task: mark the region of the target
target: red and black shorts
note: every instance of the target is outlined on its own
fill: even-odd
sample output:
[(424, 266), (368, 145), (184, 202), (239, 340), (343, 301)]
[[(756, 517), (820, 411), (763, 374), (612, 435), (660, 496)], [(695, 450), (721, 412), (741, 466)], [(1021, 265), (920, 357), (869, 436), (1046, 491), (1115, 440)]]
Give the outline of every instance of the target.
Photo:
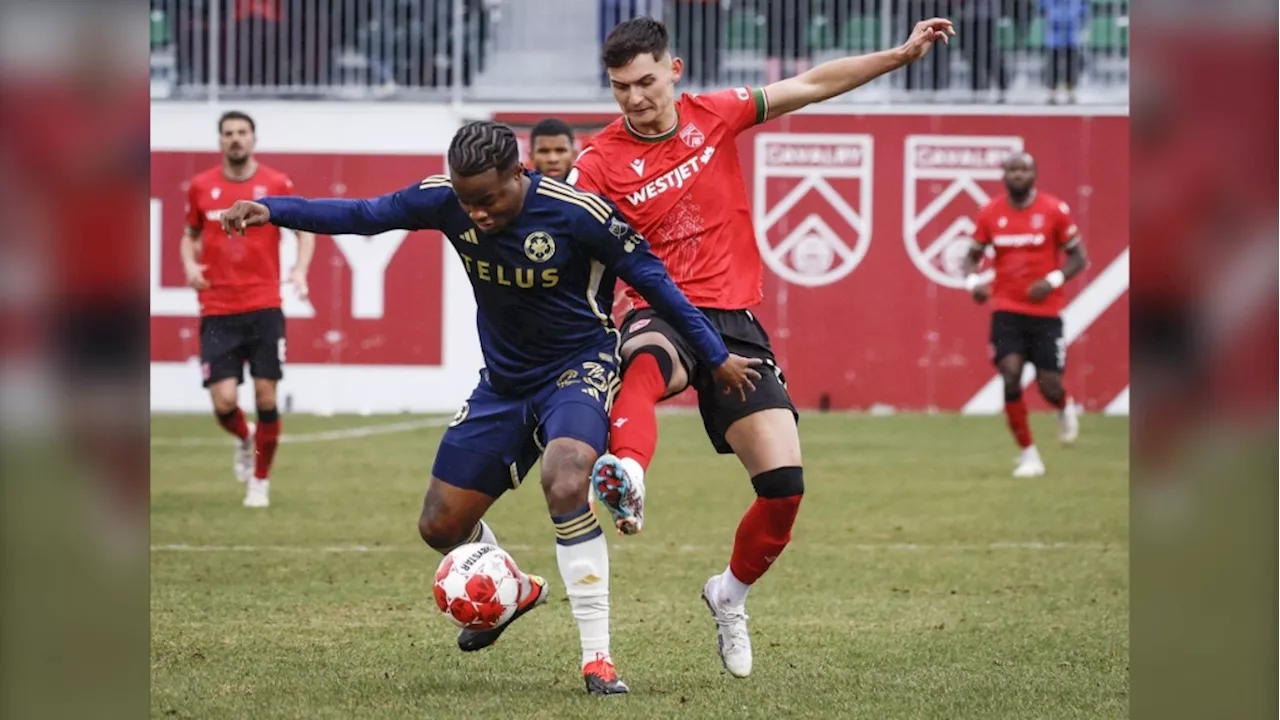
[(715, 382), (712, 369), (698, 360), (693, 348), (674, 328), (652, 308), (632, 310), (623, 320), (621, 331), (624, 344), (632, 337), (645, 332), (658, 332), (672, 343), (698, 397), (699, 408), (706, 433), (719, 454), (732, 454), (733, 450), (725, 438), (726, 431), (736, 421), (758, 412), (771, 409), (788, 409), (798, 419), (798, 414), (787, 390), (784, 374), (778, 366), (766, 331), (749, 310), (724, 310), (699, 308), (720, 333), (729, 352), (745, 357), (762, 359), (763, 364), (757, 368), (762, 378), (754, 382), (755, 390), (747, 392), (745, 401), (737, 392), (725, 393)]
[(208, 387), (214, 383), (234, 377), (238, 384), (242, 383), (244, 366), (248, 363), (250, 375), (254, 378), (278, 380), (282, 378), (286, 351), (285, 332), (285, 320), (282, 310), (276, 307), (243, 313), (201, 317), (200, 332), (200, 348), (204, 386)]
[(993, 360), (997, 365), (1006, 356), (1019, 355), (1039, 370), (1065, 372), (1066, 342), (1063, 331), (1063, 322), (1060, 317), (1037, 316), (1005, 311), (995, 311), (992, 315), (990, 342), (992, 347)]

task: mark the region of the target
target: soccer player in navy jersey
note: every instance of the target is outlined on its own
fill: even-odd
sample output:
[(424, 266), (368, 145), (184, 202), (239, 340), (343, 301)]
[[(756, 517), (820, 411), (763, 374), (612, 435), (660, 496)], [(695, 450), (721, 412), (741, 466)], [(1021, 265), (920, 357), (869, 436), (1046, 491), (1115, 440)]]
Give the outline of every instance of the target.
[[(588, 502), (591, 466), (606, 446), (609, 408), (617, 386), (619, 335), (608, 314), (618, 276), (641, 294), (689, 341), (726, 391), (744, 394), (761, 375), (751, 367), (760, 362), (729, 354), (715, 327), (679, 292), (644, 238), (605, 200), (519, 166), (517, 139), (510, 128), (490, 121), (465, 125), (454, 137), (448, 152), (449, 175), (433, 176), (397, 192), (365, 200), (270, 197), (258, 202), (240, 201), (222, 216), (223, 228), (232, 233), (267, 223), (312, 233), (373, 235), (393, 229), (442, 231), (457, 251), (471, 281), (477, 303), (477, 324), (485, 365), (479, 383), (442, 436), (418, 525), (423, 540), (442, 554), (465, 542), (498, 543), (482, 515), (505, 490), (516, 487), (541, 455), (541, 481), (556, 534), (558, 567), (580, 632), (583, 674), (589, 694), (622, 694), (629, 690), (618, 678), (609, 653), (609, 562), (605, 538)], [(513, 620), (546, 601), (548, 590), (544, 579), (527, 575)], [(488, 631), (463, 630), (458, 639), (462, 651), (478, 650), (495, 642), (507, 625)]]

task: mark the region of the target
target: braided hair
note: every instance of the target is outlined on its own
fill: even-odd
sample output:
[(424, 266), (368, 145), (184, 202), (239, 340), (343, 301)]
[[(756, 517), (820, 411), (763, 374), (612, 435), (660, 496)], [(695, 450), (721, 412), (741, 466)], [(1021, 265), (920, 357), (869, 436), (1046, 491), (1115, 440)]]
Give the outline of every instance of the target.
[(503, 173), (514, 167), (519, 162), (519, 148), (514, 130), (505, 125), (490, 121), (478, 121), (462, 126), (452, 139), (447, 156), (450, 171), (458, 176), (471, 177), (492, 170)]

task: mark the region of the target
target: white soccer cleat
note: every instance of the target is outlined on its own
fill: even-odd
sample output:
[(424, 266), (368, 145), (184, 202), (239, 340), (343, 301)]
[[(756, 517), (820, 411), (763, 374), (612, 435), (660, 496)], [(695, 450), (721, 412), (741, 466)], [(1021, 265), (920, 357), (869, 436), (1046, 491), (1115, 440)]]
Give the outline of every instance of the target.
[(620, 533), (626, 535), (636, 534), (642, 529), (644, 520), (644, 503), (645, 497), (644, 470), (637, 461), (631, 458), (619, 458), (611, 454), (605, 454), (598, 459), (592, 471), (592, 485), (595, 495), (610, 512)]
[(236, 443), (233, 461), (233, 468), (238, 482), (245, 483), (252, 477), (255, 469), (255, 444), (256, 422), (247, 422), (248, 434), (245, 439)]
[(1068, 445), (1074, 443), (1079, 435), (1079, 408), (1069, 399), (1066, 403), (1063, 409), (1059, 411), (1060, 438), (1061, 442)]
[(718, 593), (719, 574), (711, 577), (704, 586), (702, 597), (712, 614), (717, 626), (717, 643), (723, 665), (730, 674), (739, 678), (749, 677), (752, 669), (752, 651), (744, 605), (734, 607), (721, 603)]
[(1023, 450), (1018, 460), (1012, 476), (1016, 478), (1025, 478), (1040, 477), (1045, 474), (1046, 469), (1040, 456), (1034, 445)]
[(263, 479), (251, 478), (247, 482), (247, 491), (243, 503), (244, 507), (255, 508), (264, 508), (269, 506), (269, 480)]

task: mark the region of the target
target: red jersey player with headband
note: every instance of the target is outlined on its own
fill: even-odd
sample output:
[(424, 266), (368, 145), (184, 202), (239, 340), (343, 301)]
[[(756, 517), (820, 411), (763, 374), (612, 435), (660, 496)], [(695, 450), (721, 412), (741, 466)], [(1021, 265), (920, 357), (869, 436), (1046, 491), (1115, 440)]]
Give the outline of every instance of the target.
[(689, 344), (638, 297), (622, 325), (623, 385), (611, 411), (612, 428), (608, 451), (593, 467), (593, 488), (623, 534), (638, 532), (643, 524), (644, 474), (656, 448), (655, 404), (692, 386), (696, 390), (705, 429), (717, 453), (738, 455), (758, 496), (740, 522), (728, 568), (707, 580), (702, 594), (715, 619), (722, 662), (732, 675), (743, 678), (751, 673), (752, 655), (745, 614), (746, 593), (783, 551), (789, 540), (804, 488), (796, 414), (765, 330), (749, 310), (762, 300), (763, 272), (735, 138), (750, 127), (846, 92), (924, 56), (934, 43), (954, 35), (951, 21), (937, 18), (918, 23), (903, 46), (863, 56), (837, 59), (763, 88), (744, 87), (705, 94), (675, 96), (674, 87), (684, 73), (684, 62), (670, 54), (667, 27), (652, 18), (640, 17), (618, 24), (607, 37), (602, 54), (614, 95), (624, 114), (595, 137), (578, 157), (568, 181), (611, 199), (647, 239), (681, 291), (713, 322), (731, 352), (759, 361), (760, 376), (745, 393), (724, 393), (713, 381), (710, 369), (699, 363)]
[[(1022, 370), (1029, 361), (1035, 368), (1040, 394), (1059, 411), (1061, 441), (1073, 443), (1079, 432), (1077, 412), (1063, 385), (1067, 349), (1060, 314), (1064, 305), (1062, 285), (1087, 267), (1087, 259), (1079, 232), (1066, 203), (1035, 188), (1035, 161), (1028, 153), (1015, 153), (1005, 160), (1003, 178), (1007, 193), (994, 199), (981, 209), (975, 224), (974, 245), (966, 259), (967, 287), (980, 304), (990, 298), (993, 308), (990, 340), (994, 361), (1003, 379), (1007, 421), (1021, 452), (1013, 476), (1038, 478), (1046, 469), (1033, 441), (1022, 393)], [(975, 272), (988, 247), (994, 250), (995, 283), (989, 288)], [(1066, 252), (1066, 265), (1059, 269), (1059, 255)]]

